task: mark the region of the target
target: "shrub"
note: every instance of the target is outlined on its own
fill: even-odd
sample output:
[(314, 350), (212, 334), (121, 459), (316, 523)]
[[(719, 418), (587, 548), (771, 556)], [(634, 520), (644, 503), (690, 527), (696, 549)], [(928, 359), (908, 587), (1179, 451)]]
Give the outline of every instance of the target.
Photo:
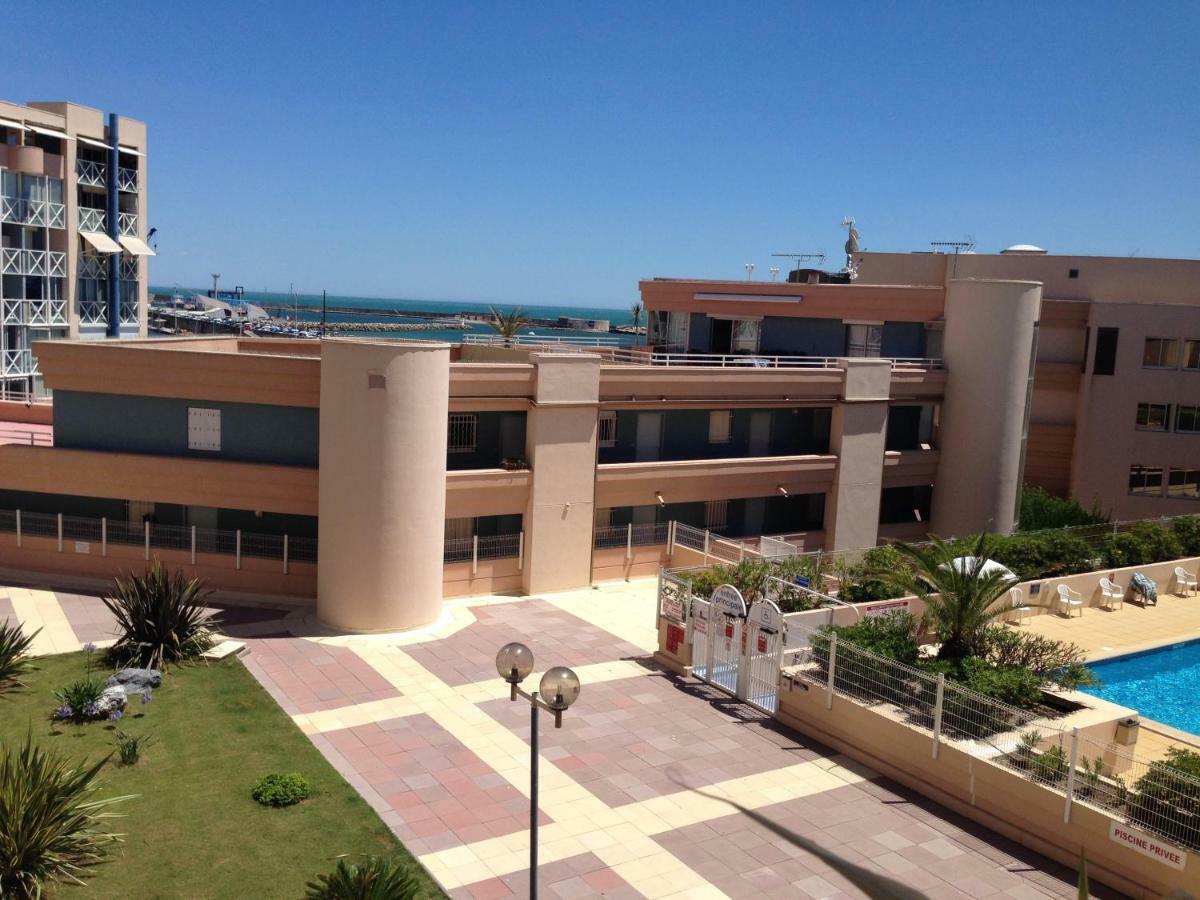
[(1180, 545), (1183, 554), (1189, 556), (1200, 556), (1200, 516), (1193, 515), (1178, 518), (1173, 521), (1171, 527)]
[(1021, 580), (1056, 577), (1088, 571), (1094, 567), (1095, 554), (1084, 538), (1064, 531), (1052, 531), (1038, 534), (1019, 534), (998, 538), (993, 548), (993, 559), (1005, 565)]
[[(1195, 823), (1200, 810), (1200, 753), (1173, 746), (1167, 752), (1167, 761), (1150, 764), (1150, 770), (1137, 781), (1129, 810), (1131, 820), (1151, 830), (1166, 834), (1176, 841), (1196, 849), (1200, 847), (1200, 824)], [(1180, 828), (1181, 820), (1186, 824)]]
[(47, 880), (61, 880), (82, 884), (81, 875), (104, 857), (107, 844), (119, 840), (120, 836), (100, 829), (101, 820), (113, 817), (106, 808), (128, 797), (117, 797), (98, 800), (91, 798), (98, 786), (93, 781), (108, 757), (90, 766), (74, 766), (56, 751), (45, 751), (36, 745), (28, 732), (23, 744), (0, 750), (0, 897), (39, 897)]
[(851, 626), (826, 626), (823, 631), (837, 634), (840, 641), (852, 643), (857, 647), (911, 666), (918, 664), (919, 646), (917, 639), (919, 624), (911, 614), (902, 612), (867, 618)]
[(1132, 530), (1111, 536), (1104, 549), (1105, 565), (1115, 568), (1140, 565), (1177, 558), (1184, 555), (1182, 546), (1173, 528), (1157, 522), (1142, 521), (1136, 524)]
[(310, 788), (306, 779), (298, 773), (285, 774), (273, 773), (258, 779), (252, 790), (252, 797), (259, 803), (266, 806), (283, 807), (296, 804), (310, 796)]
[(1095, 507), (1090, 512), (1082, 507), (1076, 500), (1057, 497), (1038, 487), (1025, 487), (1022, 492), (1019, 519), (1019, 530), (1026, 532), (1055, 528), (1082, 526), (1107, 522), (1108, 518)]
[(120, 765), (129, 766), (136, 764), (139, 760), (141, 752), (153, 741), (150, 735), (132, 735), (117, 728), (114, 737), (114, 742), (116, 746)]
[(95, 720), (102, 717), (99, 707), (100, 698), (106, 684), (90, 674), (53, 693), (59, 705), (52, 714), (52, 719), (79, 723)]
[[(686, 575), (690, 579), (693, 595), (707, 599), (721, 584), (731, 584), (740, 591), (748, 605), (765, 596), (768, 577), (775, 576), (790, 585), (798, 574), (807, 576), (815, 589), (820, 590), (820, 579), (824, 569), (823, 564), (810, 557), (789, 557), (769, 561), (757, 558), (748, 559), (736, 565), (720, 565)], [(786, 613), (816, 608), (820, 602), (810, 595), (798, 590), (783, 590), (776, 599), (782, 611)]]
[(186, 579), (181, 572), (169, 573), (157, 559), (145, 574), (115, 579), (113, 596), (104, 598), (103, 602), (116, 619), (120, 635), (109, 654), (120, 663), (162, 669), (168, 663), (198, 656), (212, 645), (212, 629), (217, 623), (203, 604), (209, 593), (197, 579)]
[(1029, 768), (1036, 753), (1037, 748), (1042, 740), (1042, 736), (1040, 732), (1033, 730), (1021, 735), (1015, 754), (1014, 762), (1021, 768)]
[(1033, 758), (1031, 766), (1034, 777), (1039, 780), (1053, 784), (1057, 784), (1066, 778), (1068, 766), (1066, 755), (1062, 748), (1058, 746), (1053, 746)]
[(882, 580), (873, 574), (882, 571), (896, 571), (908, 565), (906, 559), (894, 546), (884, 545), (866, 551), (860, 564), (849, 569), (839, 591), (839, 598), (847, 602), (854, 603), (897, 598), (904, 595), (904, 591), (894, 585)]
[(959, 671), (950, 676), (971, 690), (1005, 704), (1025, 709), (1033, 708), (1042, 701), (1042, 678), (1028, 669), (1020, 666), (994, 666), (979, 658), (966, 658), (959, 663)]
[(1010, 628), (991, 626), (983, 632), (977, 654), (993, 665), (1004, 667), (1020, 667), (1028, 669), (1041, 678), (1068, 690), (1099, 683), (1095, 675), (1083, 663), (1084, 653), (1078, 646), (1033, 633), (1017, 632)]
[(25, 685), (20, 678), (33, 668), (29, 652), (31, 646), (40, 629), (27, 637), (19, 623), (10, 624), (6, 621), (0, 622), (0, 693)]
[(347, 864), (344, 859), (339, 860), (333, 872), (307, 884), (306, 900), (411, 900), (418, 895), (419, 883), (409, 869), (402, 864), (377, 857), (371, 857), (360, 863)]

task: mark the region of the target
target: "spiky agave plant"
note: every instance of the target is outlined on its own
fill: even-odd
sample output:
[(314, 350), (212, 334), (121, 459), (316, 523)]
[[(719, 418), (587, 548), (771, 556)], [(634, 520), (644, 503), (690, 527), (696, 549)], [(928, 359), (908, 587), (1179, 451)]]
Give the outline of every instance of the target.
[(311, 900), (410, 900), (417, 897), (420, 885), (411, 872), (401, 864), (378, 857), (370, 857), (362, 862), (347, 864), (345, 859), (339, 860), (333, 872), (307, 884), (306, 899)]
[(0, 623), (0, 693), (25, 685), (20, 678), (33, 668), (29, 652), (34, 639), (41, 629), (30, 635), (25, 635), (19, 623), (10, 624), (6, 621)]
[(117, 816), (107, 808), (130, 797), (92, 798), (98, 787), (94, 779), (109, 757), (94, 764), (74, 764), (55, 750), (46, 751), (34, 743), (29, 731), (23, 743), (0, 751), (0, 897), (39, 898), (47, 881), (56, 880), (81, 884), (87, 868), (103, 860), (108, 844), (120, 840), (121, 836), (101, 828), (102, 821)]
[(198, 656), (213, 644), (213, 629), (218, 623), (204, 604), (210, 593), (197, 578), (187, 579), (180, 570), (170, 574), (157, 559), (144, 574), (115, 579), (112, 596), (102, 600), (115, 618), (120, 634), (110, 653), (115, 660), (123, 664), (136, 664), (144, 667), (161, 668), (170, 663)]

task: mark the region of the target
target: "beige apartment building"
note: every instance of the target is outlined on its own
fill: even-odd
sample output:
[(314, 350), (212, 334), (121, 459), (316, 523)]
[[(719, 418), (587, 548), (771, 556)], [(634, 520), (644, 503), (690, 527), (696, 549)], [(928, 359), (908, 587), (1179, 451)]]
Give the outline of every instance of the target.
[(0, 376), (0, 396), (40, 395), (42, 387), (33, 341), (69, 338), (137, 337), (145, 335), (148, 288), (147, 257), (154, 255), (147, 242), (147, 128), (142, 122), (67, 102), (42, 102), (20, 105), (0, 101)]

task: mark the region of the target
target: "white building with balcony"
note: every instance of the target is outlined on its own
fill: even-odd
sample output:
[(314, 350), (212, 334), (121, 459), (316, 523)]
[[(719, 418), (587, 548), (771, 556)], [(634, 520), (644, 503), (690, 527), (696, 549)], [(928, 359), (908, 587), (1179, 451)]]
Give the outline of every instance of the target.
[(0, 398), (22, 397), (44, 392), (32, 342), (40, 340), (145, 336), (148, 293), (148, 258), (155, 253), (146, 242), (147, 180), (147, 143), (144, 123), (67, 102), (37, 102), (24, 106), (0, 102)]

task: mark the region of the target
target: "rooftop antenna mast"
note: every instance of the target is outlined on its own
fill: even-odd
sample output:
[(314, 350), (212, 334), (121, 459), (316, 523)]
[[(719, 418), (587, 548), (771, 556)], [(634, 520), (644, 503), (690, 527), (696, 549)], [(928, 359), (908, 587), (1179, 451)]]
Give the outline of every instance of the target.
[(853, 256), (860, 252), (859, 239), (860, 235), (855, 226), (855, 220), (853, 216), (846, 216), (840, 225), (848, 229), (848, 236), (844, 246), (846, 257), (845, 271), (850, 281), (854, 281), (858, 274), (858, 268)]
[(952, 269), (952, 277), (956, 276), (957, 272), (957, 258), (960, 252), (971, 252), (974, 248), (975, 244), (974, 239), (968, 236), (966, 241), (938, 241), (930, 242), (930, 245), (934, 248), (934, 252), (941, 253), (949, 253), (952, 249), (955, 258)]

